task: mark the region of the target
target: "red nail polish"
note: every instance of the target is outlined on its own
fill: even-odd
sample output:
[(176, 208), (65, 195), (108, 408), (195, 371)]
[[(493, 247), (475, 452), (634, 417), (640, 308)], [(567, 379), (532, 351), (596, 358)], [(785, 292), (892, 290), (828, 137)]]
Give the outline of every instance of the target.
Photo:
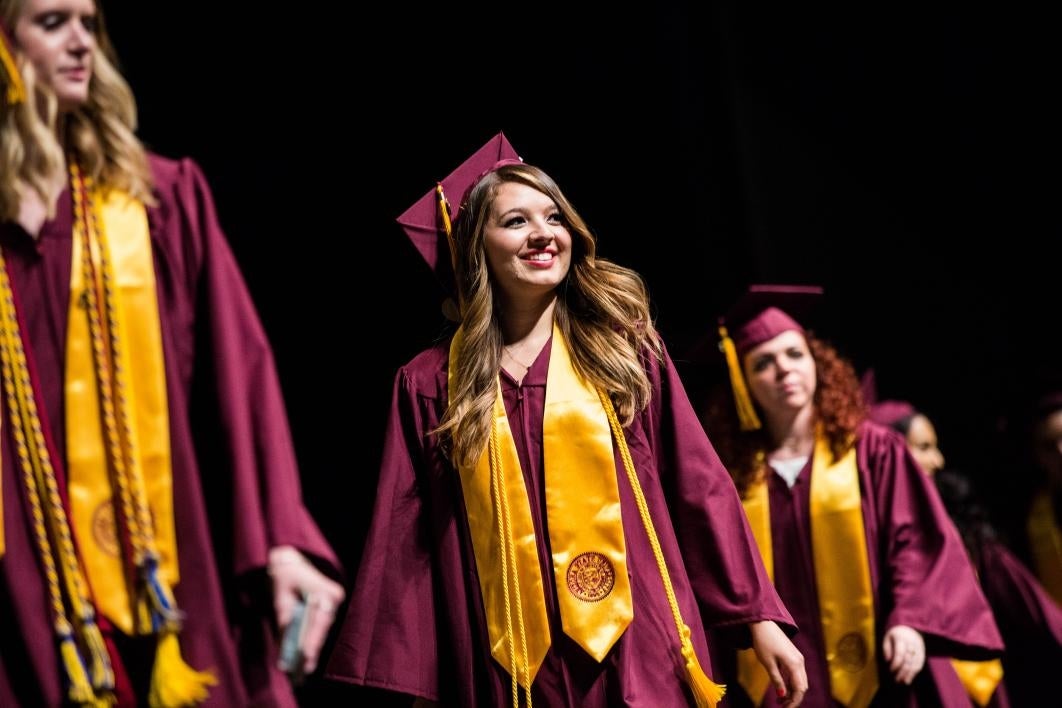
[(776, 689), (777, 697), (780, 698), (784, 698), (786, 694), (786, 690), (784, 688), (780, 687)]

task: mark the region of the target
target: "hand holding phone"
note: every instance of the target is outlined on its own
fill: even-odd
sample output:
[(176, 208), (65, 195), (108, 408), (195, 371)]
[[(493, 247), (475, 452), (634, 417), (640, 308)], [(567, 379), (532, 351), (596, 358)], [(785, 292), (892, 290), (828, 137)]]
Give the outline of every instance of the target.
[(291, 619), (284, 631), (280, 648), (279, 667), (297, 683), (302, 681), (304, 660), (301, 646), (306, 627), (307, 611), (306, 598), (300, 597), (293, 608)]

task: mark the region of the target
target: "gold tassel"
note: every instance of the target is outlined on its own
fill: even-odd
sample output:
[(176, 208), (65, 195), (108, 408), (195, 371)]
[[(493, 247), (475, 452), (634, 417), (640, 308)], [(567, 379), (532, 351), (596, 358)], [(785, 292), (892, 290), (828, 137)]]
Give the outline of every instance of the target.
[[(6, 92), (6, 98), (9, 106), (13, 106), (26, 101), (26, 93), (20, 70), (14, 57), (9, 48), (7, 36), (0, 36), (0, 62), (8, 76), (8, 84)], [(0, 33), (4, 32), (0, 28)]]
[(726, 686), (715, 683), (708, 677), (700, 666), (690, 638), (690, 628), (684, 624), (682, 634), (682, 653), (685, 659), (685, 667), (688, 675), (687, 682), (692, 692), (697, 708), (715, 708), (726, 692)]
[(98, 691), (113, 691), (115, 680), (109, 654), (98, 626), (92, 619), (83, 623), (83, 636), (86, 643), (90, 658), (91, 676), (92, 685)]
[(68, 634), (62, 638), (60, 645), (61, 656), (63, 664), (69, 683), (68, 695), (71, 702), (78, 704), (90, 703), (95, 700), (95, 694), (84, 665), (72, 636)]
[(726, 358), (731, 384), (741, 428), (742, 431), (759, 430), (762, 425), (757, 415), (750, 395), (748, 391), (734, 342), (730, 339), (726, 326), (719, 326), (719, 332), (721, 339), (720, 346)]
[(216, 676), (210, 671), (197, 671), (186, 664), (181, 656), (176, 632), (164, 629), (159, 637), (149, 693), (149, 708), (178, 708), (197, 704), (205, 701), (209, 694), (208, 687), (218, 684)]

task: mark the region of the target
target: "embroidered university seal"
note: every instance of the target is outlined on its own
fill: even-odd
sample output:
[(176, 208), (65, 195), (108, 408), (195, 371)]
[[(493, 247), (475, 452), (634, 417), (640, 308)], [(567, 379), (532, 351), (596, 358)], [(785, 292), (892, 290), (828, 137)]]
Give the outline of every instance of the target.
[(568, 566), (566, 577), (568, 589), (578, 599), (589, 602), (599, 601), (611, 594), (615, 581), (615, 572), (613, 566), (606, 556), (597, 552), (585, 552), (575, 557)]
[(120, 551), (113, 506), (109, 498), (98, 506), (92, 516), (92, 537), (96, 544), (103, 552), (112, 557), (120, 557)]
[(837, 653), (838, 659), (844, 669), (854, 672), (858, 672), (864, 668), (868, 660), (868, 648), (862, 636), (855, 632), (850, 632), (841, 637), (837, 644)]

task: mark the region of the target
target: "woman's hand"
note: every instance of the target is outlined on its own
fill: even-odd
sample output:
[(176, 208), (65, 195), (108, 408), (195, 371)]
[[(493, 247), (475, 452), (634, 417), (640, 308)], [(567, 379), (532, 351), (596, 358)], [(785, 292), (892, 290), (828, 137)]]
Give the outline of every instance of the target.
[(752, 645), (758, 659), (768, 673), (781, 705), (793, 708), (801, 704), (808, 687), (808, 683), (803, 656), (778, 625), (772, 621), (761, 621), (749, 624), (752, 640)]
[(305, 599), (306, 605), (305, 625), (299, 646), (302, 662), (301, 673), (308, 674), (313, 672), (316, 667), (320, 651), (335, 617), (335, 613), (346, 594), (341, 585), (323, 574), (293, 546), (279, 546), (270, 550), (267, 571), (272, 580), (274, 605), (278, 627), (283, 631), (291, 621), (296, 603), (301, 599)]
[(926, 660), (926, 653), (924, 639), (918, 631), (906, 625), (896, 625), (885, 632), (883, 643), (883, 655), (896, 681), (900, 683), (909, 685), (923, 668)]

